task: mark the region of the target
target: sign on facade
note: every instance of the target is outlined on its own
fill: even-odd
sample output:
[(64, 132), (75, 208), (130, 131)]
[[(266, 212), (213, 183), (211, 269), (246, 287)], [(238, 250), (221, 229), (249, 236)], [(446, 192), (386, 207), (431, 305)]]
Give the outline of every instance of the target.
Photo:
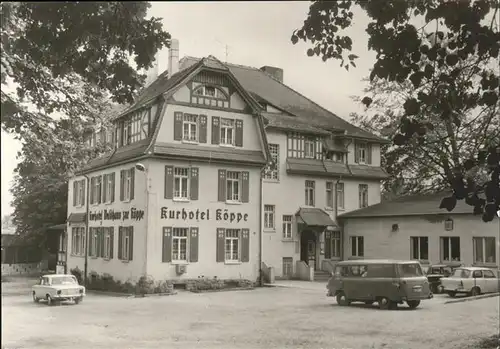
[(198, 209), (194, 210), (188, 210), (184, 209), (180, 210), (169, 209), (168, 207), (161, 207), (161, 219), (190, 220), (210, 220), (215, 218), (216, 221), (226, 221), (232, 223), (238, 223), (241, 221), (248, 221), (248, 214), (244, 213), (236, 212), (231, 212), (227, 209), (223, 209), (209, 210), (211, 209), (202, 210)]
[(111, 220), (112, 221), (119, 220), (123, 221), (128, 219), (138, 221), (144, 219), (144, 211), (135, 209), (134, 207), (129, 210), (119, 211), (112, 210), (114, 209), (89, 212), (89, 220), (92, 221), (103, 221), (103, 220), (107, 221)]

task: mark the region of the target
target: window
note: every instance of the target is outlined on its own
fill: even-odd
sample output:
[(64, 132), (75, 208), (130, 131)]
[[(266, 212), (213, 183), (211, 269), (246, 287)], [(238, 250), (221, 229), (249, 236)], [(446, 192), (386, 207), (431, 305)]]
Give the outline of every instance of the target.
[(290, 215), (283, 215), (283, 219), (282, 217), (283, 223), (283, 238), (286, 239), (292, 239), (292, 216)]
[(419, 263), (405, 263), (403, 264), (398, 264), (397, 267), (398, 273), (400, 277), (414, 277), (423, 276), (423, 272)]
[(460, 237), (441, 237), (441, 261), (460, 261)]
[(316, 143), (314, 138), (305, 138), (304, 142), (304, 146), (305, 158), (314, 158), (315, 156), (315, 143)]
[(357, 143), (357, 153), (358, 163), (366, 163), (367, 157), (367, 148), (366, 144), (362, 143)]
[(344, 161), (344, 154), (339, 152), (335, 152), (332, 159), (336, 162), (338, 162), (343, 163)]
[(282, 273), (283, 277), (289, 277), (293, 276), (293, 258), (291, 257), (283, 257), (282, 261), (283, 267)]
[(149, 136), (150, 126), (152, 114), (154, 114), (158, 106), (154, 105), (149, 108), (138, 110), (117, 120), (115, 124), (114, 141), (117, 147), (122, 147), (139, 141)]
[(172, 261), (187, 261), (187, 255), (188, 233), (188, 228), (173, 228), (172, 241)]
[(360, 184), (359, 187), (359, 207), (362, 208), (367, 207), (368, 205), (368, 185), (366, 184)]
[(91, 187), (92, 185), (91, 192), (91, 204), (97, 204), (101, 202), (102, 188), (102, 176), (96, 176), (98, 177), (93, 177), (91, 180)]
[(333, 197), (334, 189), (334, 183), (332, 182), (327, 182), (326, 185), (326, 207), (332, 209), (333, 209), (334, 205), (334, 195)]
[(494, 275), (493, 271), (489, 270), (483, 270), (483, 274), (484, 278), (496, 278), (495, 273)]
[(185, 113), (183, 115), (183, 122), (182, 126), (183, 138), (181, 138), (185, 141), (196, 142), (198, 141), (198, 115), (197, 115)]
[(395, 273), (396, 267), (392, 264), (371, 264), (367, 266), (367, 277), (386, 278), (390, 278), (395, 277)]
[(240, 254), (239, 247), (240, 249), (239, 239), (240, 231), (237, 229), (225, 229), (225, 261), (231, 262), (235, 262), (239, 261), (239, 252)]
[(85, 227), (73, 227), (72, 230), (72, 255), (79, 256), (84, 256), (85, 254)]
[(73, 200), (73, 206), (83, 206), (85, 202), (85, 196), (84, 190), (85, 184), (85, 180), (82, 180), (78, 181), (74, 181), (73, 186), (74, 193), (72, 194), (74, 195)]
[(114, 192), (114, 174), (107, 174), (103, 176), (104, 186), (105, 190), (103, 194), (103, 202), (106, 203), (111, 203), (112, 201), (113, 196)]
[(275, 206), (273, 205), (264, 205), (264, 229), (273, 230), (275, 229)]
[(122, 193), (123, 193), (122, 197), (122, 201), (128, 201), (132, 199), (133, 177), (133, 173), (134, 169), (132, 168), (128, 170), (122, 170), (121, 174), (122, 178), (121, 177), (122, 183)]
[(267, 179), (279, 180), (279, 144), (269, 144), (269, 149), (271, 157), (273, 164), (266, 169), (264, 178)]
[(363, 257), (364, 255), (364, 238), (361, 236), (353, 236), (350, 238), (351, 242), (351, 256), (356, 257)]
[(341, 236), (340, 232), (334, 231), (336, 232), (331, 232), (331, 241), (330, 239), (331, 247), (331, 258), (340, 258), (341, 256)]
[(315, 183), (314, 181), (306, 180), (305, 183), (305, 205), (308, 206), (315, 206)]
[(221, 132), (220, 137), (220, 144), (225, 145), (234, 145), (235, 134), (234, 129), (235, 123), (234, 119), (221, 118), (220, 131)]
[(114, 228), (113, 227), (109, 227), (107, 228), (103, 228), (104, 230), (104, 251), (103, 256), (106, 260), (112, 258), (112, 254), (113, 236), (113, 232)]
[(201, 86), (192, 93), (197, 96), (201, 96), (210, 97), (218, 99), (226, 100), (227, 98), (226, 94), (219, 89), (213, 86)]
[(496, 244), (495, 237), (473, 237), (473, 246), (474, 262), (475, 264), (496, 263), (496, 257), (495, 248)]
[(336, 191), (337, 199), (337, 208), (339, 209), (343, 209), (345, 208), (344, 203), (345, 202), (344, 197), (344, 183), (337, 183), (337, 193)]
[(411, 260), (412, 259), (421, 260), (428, 260), (428, 237), (410, 237)]
[(120, 227), (119, 235), (119, 259), (129, 261), (133, 259), (133, 227)]
[(226, 200), (232, 202), (239, 202), (241, 201), (240, 192), (240, 172), (232, 171), (227, 171), (227, 183)]
[(187, 200), (189, 199), (189, 168), (174, 167), (174, 199), (178, 199)]

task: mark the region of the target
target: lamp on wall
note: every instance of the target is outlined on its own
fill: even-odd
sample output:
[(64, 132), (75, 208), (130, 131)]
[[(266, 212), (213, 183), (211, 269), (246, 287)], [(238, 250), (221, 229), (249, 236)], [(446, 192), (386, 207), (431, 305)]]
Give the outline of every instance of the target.
[(396, 224), (392, 224), (391, 232), (398, 232), (399, 230), (399, 226), (396, 222)]

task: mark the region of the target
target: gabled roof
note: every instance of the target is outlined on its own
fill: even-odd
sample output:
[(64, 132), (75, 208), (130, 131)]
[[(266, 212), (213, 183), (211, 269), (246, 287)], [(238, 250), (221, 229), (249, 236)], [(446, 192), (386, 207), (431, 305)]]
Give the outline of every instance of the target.
[(407, 216), (443, 215), (466, 214), (472, 214), (473, 208), (466, 204), (464, 200), (458, 201), (454, 210), (449, 212), (445, 209), (439, 209), (441, 201), (444, 197), (449, 196), (450, 192), (445, 191), (436, 194), (404, 196), (393, 200), (387, 201), (360, 209), (339, 215), (339, 219), (359, 218), (378, 217)]
[[(261, 70), (256, 68), (227, 63), (225, 64), (238, 80), (245, 89), (253, 95), (259, 96), (259, 101), (264, 101), (283, 110), (284, 110), (297, 118), (282, 122), (285, 123), (294, 123), (295, 119), (299, 123), (330, 130), (336, 130), (345, 131), (345, 137), (354, 137), (381, 142), (386, 142), (388, 141), (353, 125), (304, 96)], [(181, 59), (180, 64), (181, 68), (188, 69), (201, 60), (198, 58), (188, 56)]]

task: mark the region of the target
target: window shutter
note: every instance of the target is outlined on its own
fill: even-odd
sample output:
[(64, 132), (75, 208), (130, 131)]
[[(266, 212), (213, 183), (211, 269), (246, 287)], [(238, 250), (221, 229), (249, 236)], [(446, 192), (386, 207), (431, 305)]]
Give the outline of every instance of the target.
[(359, 207), (361, 208), (363, 207), (362, 204), (363, 203), (362, 198), (362, 185), (358, 185), (358, 189), (359, 201)]
[(92, 177), (90, 181), (91, 188), (90, 189), (90, 204), (94, 204), (95, 201), (93, 188), (95, 187), (95, 177)]
[(249, 241), (250, 233), (249, 229), (242, 229), (241, 244), (241, 262), (249, 262), (250, 256), (250, 243)]
[(191, 227), (190, 230), (190, 243), (189, 241), (190, 247), (190, 255), (189, 253), (190, 258), (190, 262), (198, 262), (198, 235), (199, 231), (197, 227)]
[(121, 170), (120, 173), (120, 201), (123, 201), (124, 199), (124, 188), (125, 174), (125, 170)]
[(85, 204), (87, 194), (86, 187), (86, 180), (82, 180), (81, 182), (82, 190), (81, 205), (84, 206)]
[(371, 144), (367, 144), (366, 149), (367, 154), (366, 155), (366, 160), (367, 164), (372, 164), (372, 146)]
[(133, 226), (132, 226), (128, 228), (129, 240), (129, 260), (132, 261), (133, 259), (133, 237), (134, 235)]
[(108, 174), (104, 174), (102, 178), (103, 178), (102, 189), (103, 187), (103, 193), (102, 195), (104, 204), (108, 199), (107, 196), (107, 184)]
[(219, 169), (218, 172), (218, 201), (221, 202), (225, 202), (226, 200), (226, 170), (224, 169)]
[(216, 242), (216, 262), (224, 262), (225, 260), (225, 229), (223, 228), (219, 228), (217, 229)]
[(93, 253), (92, 248), (93, 244), (92, 243), (92, 237), (94, 233), (94, 228), (89, 228), (89, 239), (88, 252), (88, 256), (92, 256)]
[(74, 181), (73, 184), (73, 206), (76, 206), (77, 202), (77, 187), (78, 181)]
[(103, 186), (102, 176), (98, 176), (97, 178), (99, 185), (99, 190), (97, 194), (98, 195), (97, 199), (97, 203), (100, 204), (102, 199), (102, 184)]
[(119, 232), (118, 241), (118, 259), (120, 259), (120, 261), (123, 257), (122, 253), (123, 247), (123, 227), (119, 226), (121, 227), (118, 227)]
[(112, 259), (113, 259), (114, 251), (114, 227), (110, 227), (109, 229), (110, 239), (110, 251), (109, 258)]
[(247, 171), (243, 171), (241, 172), (242, 176), (242, 180), (241, 182), (242, 186), (241, 191), (241, 199), (243, 203), (248, 203), (249, 201), (249, 172)]
[(163, 227), (163, 233), (162, 254), (162, 262), (171, 262), (172, 258), (172, 227)]
[(207, 116), (205, 115), (200, 115), (199, 118), (199, 143), (207, 143)]
[(192, 167), (190, 173), (190, 199), (193, 200), (198, 200), (199, 192), (199, 168), (195, 167)]
[(235, 140), (235, 146), (239, 147), (243, 147), (243, 120), (236, 120)]
[(111, 183), (112, 187), (111, 194), (111, 202), (114, 202), (115, 198), (115, 173), (114, 171), (111, 175)]
[(212, 144), (219, 144), (220, 142), (220, 117), (216, 116), (212, 116)]
[(355, 142), (355, 157), (354, 161), (355, 163), (359, 163), (359, 146), (357, 142)]
[(331, 259), (331, 232), (327, 231), (325, 231), (325, 239), (324, 243), (325, 245), (325, 249), (324, 258), (327, 259)]
[(104, 251), (105, 243), (104, 245), (105, 237), (105, 230), (102, 226), (100, 229), (99, 227), (99, 233), (101, 242), (100, 247), (100, 257), (104, 257)]
[(173, 188), (174, 176), (173, 174), (174, 170), (174, 166), (169, 165), (165, 165), (165, 172), (164, 195), (165, 199), (172, 199), (173, 197)]
[(130, 184), (131, 182), (130, 194), (130, 198), (131, 200), (134, 199), (135, 183), (135, 168), (132, 168), (130, 169), (131, 173), (130, 172), (131, 179)]
[(174, 115), (174, 140), (181, 141), (182, 139), (182, 131), (183, 117), (183, 113), (181, 112), (175, 112)]

